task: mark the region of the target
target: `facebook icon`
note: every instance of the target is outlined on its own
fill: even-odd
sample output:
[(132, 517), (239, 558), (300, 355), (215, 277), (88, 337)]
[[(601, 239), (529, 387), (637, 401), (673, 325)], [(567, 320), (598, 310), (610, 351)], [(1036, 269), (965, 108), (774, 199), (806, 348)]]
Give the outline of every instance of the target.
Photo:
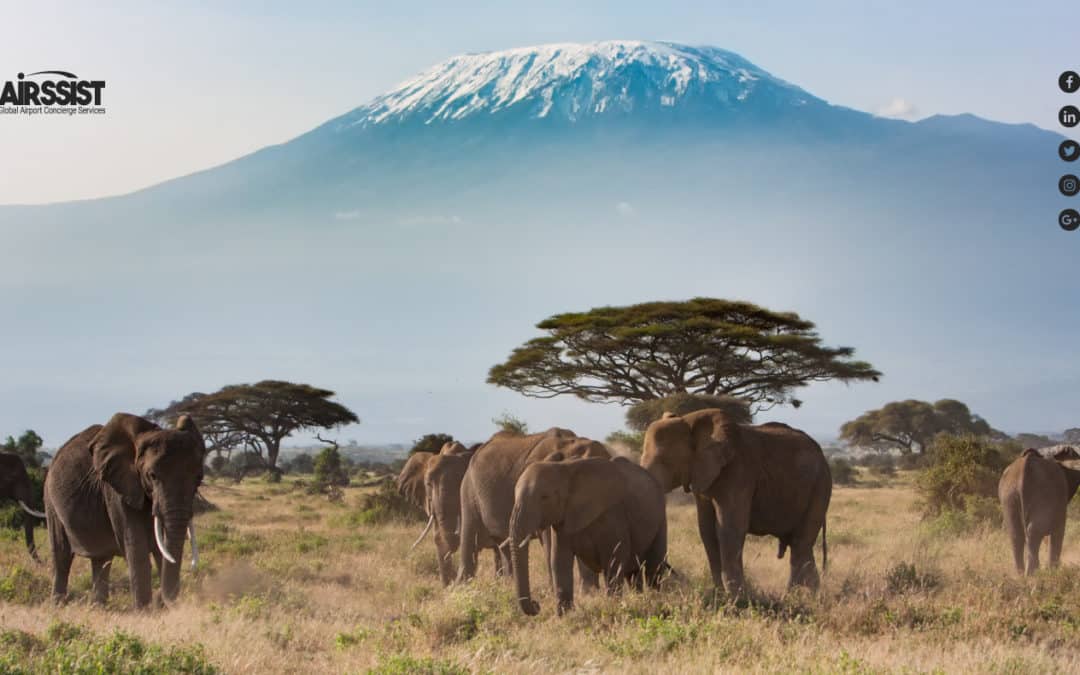
[(1066, 93), (1074, 93), (1080, 86), (1080, 75), (1073, 71), (1064, 71), (1059, 77), (1059, 88)]

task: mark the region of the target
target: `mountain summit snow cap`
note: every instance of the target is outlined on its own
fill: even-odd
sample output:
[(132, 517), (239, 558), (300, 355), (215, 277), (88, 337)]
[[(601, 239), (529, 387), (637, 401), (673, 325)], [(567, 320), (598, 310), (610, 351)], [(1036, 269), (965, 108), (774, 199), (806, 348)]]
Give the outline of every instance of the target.
[(803, 90), (772, 75), (732, 52), (708, 46), (694, 47), (666, 42), (628, 41), (605, 41), (588, 43), (561, 43), (457, 56), (439, 64), (345, 116), (342, 127), (418, 122), (426, 125), (457, 121), (485, 114), (515, 114), (534, 119), (560, 117), (572, 122), (591, 117), (693, 106), (729, 109), (757, 100), (774, 107), (798, 106), (822, 102)]

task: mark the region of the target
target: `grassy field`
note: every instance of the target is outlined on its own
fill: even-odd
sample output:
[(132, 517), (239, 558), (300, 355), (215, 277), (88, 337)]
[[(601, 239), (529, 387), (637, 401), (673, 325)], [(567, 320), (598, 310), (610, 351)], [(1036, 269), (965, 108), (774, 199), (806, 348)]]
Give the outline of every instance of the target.
[[(4, 533), (0, 552), (0, 672), (67, 668), (144, 669), (238, 672), (617, 672), (621, 673), (786, 671), (803, 672), (1079, 672), (1080, 658), (1080, 544), (1075, 521), (1069, 523), (1062, 569), (1024, 580), (1013, 573), (1003, 534), (993, 527), (966, 528), (954, 520), (921, 522), (909, 476), (901, 475), (882, 486), (836, 487), (829, 517), (830, 566), (819, 595), (783, 594), (788, 560), (777, 560), (774, 538), (751, 539), (744, 559), (759, 600), (747, 607), (718, 602), (712, 596), (692, 506), (675, 497), (669, 507), (671, 563), (688, 579), (642, 595), (579, 597), (577, 610), (560, 620), (534, 546), (532, 576), (542, 610), (537, 618), (524, 617), (513, 603), (509, 582), (493, 578), (490, 555), (484, 555), (478, 581), (445, 591), (437, 580), (434, 546), (428, 541), (411, 554), (406, 553), (422, 524), (396, 522), (377, 524), (358, 506), (365, 490), (350, 487), (340, 505), (291, 486), (252, 480), (241, 485), (211, 482), (202, 493), (221, 510), (198, 516), (203, 563), (197, 572), (184, 571), (180, 606), (144, 615), (131, 611), (123, 562), (115, 560), (110, 608), (89, 607), (89, 562), (75, 561), (72, 603), (60, 609), (48, 603), (48, 569), (30, 563), (16, 532)], [(49, 555), (44, 533), (38, 532), (43, 554)]]

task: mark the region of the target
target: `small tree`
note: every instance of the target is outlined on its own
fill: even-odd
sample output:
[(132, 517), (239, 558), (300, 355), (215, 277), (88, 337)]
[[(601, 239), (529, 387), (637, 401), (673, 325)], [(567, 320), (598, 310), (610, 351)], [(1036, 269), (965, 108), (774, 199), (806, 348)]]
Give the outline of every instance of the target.
[(310, 474), (314, 472), (314, 458), (309, 454), (305, 452), (297, 455), (290, 460), (289, 465), (289, 471), (294, 473), (305, 474)]
[(973, 435), (958, 436), (941, 434), (927, 450), (926, 465), (917, 478), (917, 486), (924, 499), (924, 513), (929, 516), (935, 516), (947, 511), (970, 511), (972, 505), (981, 500), (996, 500), (998, 481), (1002, 472), (1016, 453), (1016, 445), (998, 444)]
[(844, 424), (840, 430), (840, 438), (848, 444), (882, 451), (898, 448), (902, 453), (923, 452), (936, 435), (943, 433), (955, 435), (969, 434), (980, 437), (999, 438), (1003, 435), (995, 430), (981, 417), (972, 413), (963, 402), (950, 399), (943, 399), (933, 403), (916, 400), (910, 400), (891, 402), (879, 409), (871, 410)]
[(325, 448), (316, 455), (314, 462), (314, 483), (320, 490), (324, 490), (335, 487), (346, 487), (349, 483), (348, 473), (343, 465), (342, 458), (336, 445), (332, 445)]
[(419, 452), (429, 452), (433, 454), (438, 454), (445, 443), (449, 443), (455, 441), (451, 435), (443, 433), (429, 433), (416, 440), (409, 451), (409, 455)]
[(27, 430), (17, 438), (8, 436), (5, 442), (0, 445), (0, 451), (8, 452), (16, 454), (21, 458), (26, 466), (32, 468), (41, 466), (41, 459), (39, 455), (43, 442), (42, 438), (32, 430)]
[(524, 436), (528, 434), (528, 424), (523, 420), (514, 416), (508, 412), (504, 412), (501, 416), (492, 419), (492, 422), (503, 432), (519, 436)]

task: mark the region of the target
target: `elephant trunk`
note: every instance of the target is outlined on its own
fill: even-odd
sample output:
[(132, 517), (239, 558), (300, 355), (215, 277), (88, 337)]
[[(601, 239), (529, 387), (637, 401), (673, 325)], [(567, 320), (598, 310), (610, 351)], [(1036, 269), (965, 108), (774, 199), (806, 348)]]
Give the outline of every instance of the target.
[(166, 508), (161, 508), (161, 516), (156, 516), (154, 520), (155, 537), (163, 558), (161, 570), (161, 585), (163, 598), (167, 601), (172, 601), (177, 597), (179, 589), (179, 574), (185, 539), (191, 530), (192, 514), (190, 508), (176, 507), (168, 508), (166, 503)]
[(456, 552), (460, 545), (460, 500), (455, 496), (451, 499), (444, 499), (442, 491), (433, 493), (431, 502), (432, 506), (431, 510), (437, 529), (441, 534), (450, 552)]
[(522, 500), (518, 500), (513, 510), (510, 523), (509, 545), (511, 550), (511, 561), (519, 607), (525, 615), (534, 616), (539, 612), (539, 604), (532, 599), (531, 594), (529, 574), (529, 556), (528, 551), (530, 535), (539, 527), (529, 523), (530, 519), (523, 508)]

